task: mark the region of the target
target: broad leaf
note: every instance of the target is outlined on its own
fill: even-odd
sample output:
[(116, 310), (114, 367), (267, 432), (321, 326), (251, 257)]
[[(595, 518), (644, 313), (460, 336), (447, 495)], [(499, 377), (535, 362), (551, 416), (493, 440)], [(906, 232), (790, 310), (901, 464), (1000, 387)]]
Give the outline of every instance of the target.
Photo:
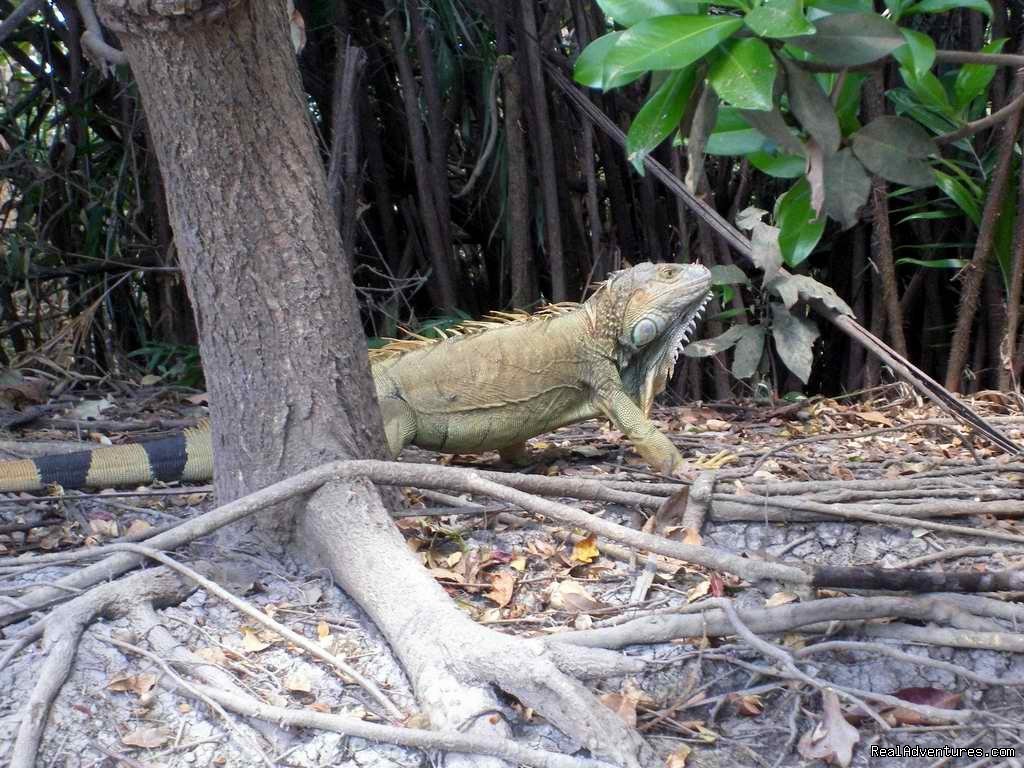
[(849, 148), (845, 148), (826, 158), (824, 180), (826, 198), (825, 206), (828, 216), (841, 224), (844, 229), (851, 227), (857, 223), (859, 210), (867, 201), (871, 186), (870, 177)]
[(745, 24), (756, 34), (761, 37), (780, 38), (814, 34), (816, 28), (804, 17), (802, 0), (766, 0), (763, 4), (750, 11), (745, 18)]
[(779, 244), (785, 263), (792, 268), (804, 261), (811, 253), (823, 234), (826, 222), (824, 216), (816, 218), (811, 203), (811, 188), (806, 179), (801, 179), (780, 198), (776, 206), (775, 219), (780, 229)]
[(643, 174), (643, 158), (678, 128), (684, 109), (692, 94), (695, 81), (695, 72), (693, 67), (670, 72), (657, 88), (638, 113), (632, 122), (627, 136), (627, 153), (629, 161)]
[(683, 348), (683, 354), (689, 357), (699, 358), (711, 356), (728, 350), (738, 342), (742, 335), (744, 326), (734, 325), (719, 336), (694, 342), (689, 344)]
[(806, 160), (802, 157), (795, 155), (776, 154), (763, 151), (749, 152), (746, 156), (751, 165), (766, 174), (778, 178), (796, 178), (803, 175), (806, 167)]
[(934, 182), (930, 166), (923, 159), (938, 151), (933, 141), (921, 127), (907, 119), (893, 116), (883, 116), (874, 120), (855, 134), (853, 138), (853, 150), (857, 157), (868, 169), (887, 180), (916, 187), (931, 186)]
[(708, 138), (705, 150), (706, 154), (732, 156), (743, 155), (760, 150), (765, 144), (765, 136), (750, 126), (737, 109), (728, 106), (719, 108), (713, 131)]
[[(954, 97), (957, 107), (962, 109), (977, 97), (985, 92), (994, 76), (995, 67), (990, 65), (966, 64), (960, 68), (953, 86)], [(999, 53), (1008, 39), (1002, 37), (981, 48), (983, 53)]]
[(712, 285), (720, 286), (723, 285), (748, 284), (749, 280), (743, 270), (734, 265), (714, 265), (710, 269), (712, 280)]
[(770, 110), (772, 106), (772, 93), (778, 66), (769, 48), (763, 41), (753, 38), (729, 41), (722, 45), (721, 54), (708, 70), (708, 80), (721, 98), (736, 107), (751, 110)]
[(680, 69), (696, 61), (734, 33), (742, 26), (742, 20), (728, 16), (705, 16), (673, 15), (644, 20), (622, 33), (607, 57), (607, 65), (611, 74), (639, 72), (655, 69)]
[[(920, 77), (929, 72), (934, 63), (936, 55), (936, 47), (934, 41), (926, 34), (913, 30), (901, 28), (901, 32), (906, 40), (906, 46), (898, 49), (894, 52), (895, 57), (906, 67), (912, 70), (916, 76)], [(910, 67), (900, 54), (905, 50), (909, 59)]]
[(954, 9), (965, 8), (981, 12), (991, 18), (992, 14), (991, 6), (987, 0), (922, 0), (906, 10), (904, 14), (908, 16), (919, 13), (939, 13)]
[(646, 19), (660, 16), (680, 14), (694, 14), (697, 3), (692, 0), (598, 0), (598, 4), (605, 15), (610, 17), (618, 24), (625, 27), (630, 27), (637, 23)]
[(905, 43), (898, 26), (876, 14), (864, 13), (837, 13), (815, 21), (816, 34), (794, 38), (790, 42), (810, 52), (823, 61), (832, 65), (848, 67), (869, 63), (885, 56)]
[(788, 275), (776, 277), (767, 288), (778, 295), (783, 301), (787, 309), (792, 307), (798, 301), (802, 299), (809, 302), (817, 300), (827, 307), (844, 315), (853, 316), (851, 308), (837, 295), (833, 289), (806, 275)]
[(735, 347), (732, 368), (733, 375), (739, 379), (748, 379), (756, 373), (763, 354), (766, 332), (764, 327), (760, 325), (754, 326), (739, 326), (744, 330)]
[(841, 139), (840, 127), (832, 103), (819, 84), (815, 77), (790, 60), (784, 58), (784, 65), (786, 72), (786, 86), (789, 97), (790, 109), (804, 128), (817, 142), (827, 155), (838, 150)]
[(804, 146), (793, 130), (787, 123), (777, 108), (769, 111), (751, 110), (743, 110), (739, 112), (743, 120), (774, 142), (784, 153), (804, 155)]
[(783, 259), (779, 243), (779, 228), (760, 222), (756, 222), (751, 231), (751, 259), (757, 267), (763, 271), (763, 285), (767, 285), (771, 280), (775, 278), (781, 268)]
[(623, 33), (619, 32), (612, 32), (594, 40), (582, 51), (575, 64), (573, 76), (577, 83), (589, 87), (607, 90), (625, 85), (638, 79), (643, 73), (641, 72), (617, 75), (606, 80), (606, 61), (609, 54)]
[(782, 305), (772, 302), (772, 333), (776, 350), (783, 362), (790, 371), (806, 384), (809, 379), (813, 362), (813, 345), (819, 334), (817, 326), (811, 321), (794, 316)]
[(995, 226), (993, 250), (1003, 278), (1005, 286), (1008, 292), (1011, 286), (1013, 271), (1013, 245), (1017, 221), (1017, 212), (1018, 184), (1009, 183), (1000, 202), (1000, 209)]

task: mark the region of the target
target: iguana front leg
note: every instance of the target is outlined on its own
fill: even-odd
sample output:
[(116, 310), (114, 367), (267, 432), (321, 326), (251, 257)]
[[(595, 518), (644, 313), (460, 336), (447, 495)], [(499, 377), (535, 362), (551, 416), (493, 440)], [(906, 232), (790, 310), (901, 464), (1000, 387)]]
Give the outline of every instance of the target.
[(682, 456), (667, 436), (660, 431), (623, 389), (609, 385), (601, 388), (595, 395), (595, 405), (633, 444), (636, 450), (652, 468), (664, 474), (672, 474), (683, 465)]

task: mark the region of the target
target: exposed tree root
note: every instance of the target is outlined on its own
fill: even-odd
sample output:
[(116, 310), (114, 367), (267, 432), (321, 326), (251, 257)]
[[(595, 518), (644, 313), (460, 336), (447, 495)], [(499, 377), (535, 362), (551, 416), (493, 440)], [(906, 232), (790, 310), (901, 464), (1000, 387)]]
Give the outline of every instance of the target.
[(124, 616), (141, 602), (159, 606), (174, 604), (186, 598), (196, 588), (167, 569), (154, 569), (127, 576), (117, 581), (101, 585), (57, 608), (47, 619), (43, 635), (46, 658), (39, 672), (37, 682), (23, 709), (23, 715), (11, 757), (10, 768), (33, 768), (37, 763), (37, 754), (51, 706), (72, 668), (80, 637), (90, 623), (99, 617)]

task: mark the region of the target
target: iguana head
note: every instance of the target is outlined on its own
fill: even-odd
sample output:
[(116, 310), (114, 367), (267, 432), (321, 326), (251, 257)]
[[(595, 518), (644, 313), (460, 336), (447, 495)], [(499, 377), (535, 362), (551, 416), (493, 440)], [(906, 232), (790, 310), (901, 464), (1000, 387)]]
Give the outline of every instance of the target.
[(610, 345), (616, 358), (623, 384), (627, 392), (647, 412), (656, 394), (664, 390), (682, 347), (693, 331), (698, 318), (710, 298), (711, 275), (708, 269), (698, 264), (642, 263), (612, 275), (587, 303), (593, 330), (603, 346)]

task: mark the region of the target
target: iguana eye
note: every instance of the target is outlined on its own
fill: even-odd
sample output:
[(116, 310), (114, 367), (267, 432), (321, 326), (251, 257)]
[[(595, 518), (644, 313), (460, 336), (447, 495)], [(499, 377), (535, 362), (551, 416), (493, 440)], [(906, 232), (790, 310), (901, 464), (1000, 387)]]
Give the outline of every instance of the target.
[(658, 329), (656, 324), (651, 320), (647, 318), (643, 318), (637, 322), (632, 331), (632, 341), (636, 347), (641, 347), (651, 342), (658, 335)]

